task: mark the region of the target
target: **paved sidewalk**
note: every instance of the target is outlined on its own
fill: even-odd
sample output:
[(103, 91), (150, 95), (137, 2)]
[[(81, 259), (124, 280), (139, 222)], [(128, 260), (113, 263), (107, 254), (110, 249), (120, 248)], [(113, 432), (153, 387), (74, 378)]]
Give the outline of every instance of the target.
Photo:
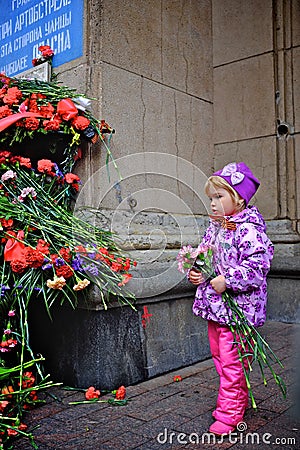
[[(40, 426), (34, 430), (35, 440), (39, 450), (87, 450), (136, 449), (140, 450), (193, 449), (232, 449), (236, 450), (253, 449), (300, 449), (300, 420), (298, 399), (300, 390), (298, 385), (300, 372), (296, 356), (300, 343), (300, 325), (268, 322), (261, 331), (285, 366), (282, 375), (288, 387), (287, 400), (283, 398), (271, 376), (266, 388), (261, 381), (258, 366), (254, 368), (251, 378), (254, 394), (258, 407), (257, 412), (249, 407), (239, 431), (224, 440), (205, 434), (213, 420), (211, 415), (215, 406), (218, 387), (218, 378), (211, 359), (135, 385), (127, 387), (127, 398), (131, 400), (124, 406), (111, 406), (105, 403), (69, 405), (70, 402), (84, 400), (84, 393), (76, 391), (67, 391), (60, 388), (53, 388), (51, 392), (57, 396), (59, 401), (47, 395), (47, 404), (28, 413), (24, 420), (32, 428)], [(32, 450), (32, 446), (24, 438), (15, 442), (15, 450)], [(174, 375), (182, 375), (182, 382), (173, 382)]]

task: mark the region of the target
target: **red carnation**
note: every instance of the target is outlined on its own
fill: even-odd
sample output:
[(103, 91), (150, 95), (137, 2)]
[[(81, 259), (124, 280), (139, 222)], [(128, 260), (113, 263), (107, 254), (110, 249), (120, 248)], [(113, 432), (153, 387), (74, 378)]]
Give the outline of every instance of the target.
[(83, 246), (81, 245), (79, 245), (75, 247), (75, 251), (78, 253), (86, 254), (87, 253), (87, 249)]
[(23, 373), (22, 380), (22, 388), (25, 389), (32, 387), (35, 383), (35, 377), (34, 377), (32, 372), (28, 371), (27, 371)]
[(117, 261), (113, 261), (111, 264), (111, 268), (114, 272), (118, 272), (122, 270), (123, 269), (123, 265), (122, 263)]
[(30, 118), (26, 118), (24, 122), (25, 122), (25, 127), (27, 130), (34, 131), (38, 129), (40, 124), (39, 120), (37, 118), (33, 117), (28, 117)]
[(85, 398), (88, 400), (96, 399), (100, 397), (101, 394), (100, 391), (95, 389), (96, 388), (92, 386), (88, 388), (85, 393)]
[(44, 262), (44, 255), (40, 252), (37, 250), (30, 247), (26, 247), (24, 251), (24, 258), (28, 266), (29, 267), (34, 268), (38, 268), (42, 266)]
[(55, 110), (49, 101), (47, 105), (43, 105), (40, 107), (40, 111), (42, 115), (48, 118), (51, 118), (53, 115)]
[(31, 168), (31, 160), (29, 158), (25, 158), (21, 156), (15, 155), (17, 156), (12, 156), (10, 160), (11, 163), (14, 164), (19, 163), (21, 167), (22, 166), (29, 169)]
[(12, 153), (8, 151), (1, 151), (0, 154), (0, 158), (3, 158), (8, 160), (12, 155)]
[(69, 262), (71, 259), (71, 252), (69, 248), (63, 248), (59, 250), (59, 255), (67, 262)]
[(13, 272), (21, 274), (25, 271), (27, 267), (27, 263), (26, 263), (25, 259), (21, 259), (23, 260), (12, 260), (10, 263), (11, 268)]
[(80, 178), (76, 175), (72, 173), (67, 173), (65, 176), (65, 180), (68, 184), (72, 184), (75, 183), (80, 182)]
[(51, 171), (54, 169), (55, 165), (51, 160), (43, 159), (41, 160), (39, 160), (37, 166), (37, 170), (42, 173), (45, 173), (51, 175), (55, 175), (55, 172)]
[(76, 130), (77, 130), (81, 131), (85, 129), (89, 126), (90, 122), (90, 120), (85, 117), (81, 116), (77, 116), (72, 122), (72, 124)]
[(128, 271), (130, 268), (130, 259), (128, 258), (126, 258), (125, 263), (123, 265), (123, 269), (124, 271)]
[(0, 413), (3, 413), (4, 410), (9, 403), (8, 401), (0, 401)]
[(79, 190), (79, 188), (78, 183), (80, 182), (80, 178), (76, 175), (71, 173), (67, 173), (65, 176), (65, 181), (69, 184), (71, 184), (72, 188), (77, 191)]
[(0, 218), (0, 222), (2, 227), (5, 228), (11, 228), (13, 225), (13, 219), (10, 219)]
[(70, 266), (66, 265), (61, 265), (63, 266), (57, 267), (55, 269), (56, 275), (59, 277), (63, 276), (66, 280), (67, 279), (73, 276), (74, 272), (72, 268)]
[(20, 157), (19, 161), (20, 165), (21, 166), (25, 167), (29, 169), (31, 168), (31, 162), (29, 158)]
[(0, 119), (8, 116), (13, 114), (13, 111), (9, 108), (10, 107), (6, 105), (4, 106), (0, 106)]
[(116, 392), (115, 397), (118, 400), (124, 400), (126, 396), (126, 390), (125, 386), (122, 386), (118, 388)]
[(39, 47), (39, 51), (40, 51), (43, 57), (52, 57), (54, 54), (54, 52), (49, 45), (44, 45)]
[(17, 88), (19, 87), (10, 87), (12, 88), (8, 88), (7, 91), (6, 95), (4, 95), (3, 100), (4, 103), (11, 106), (15, 104), (17, 104), (20, 102), (18, 101), (22, 99), (22, 92)]
[(60, 128), (61, 121), (58, 119), (53, 119), (51, 120), (44, 120), (43, 123), (43, 127), (48, 131), (58, 131)]
[(47, 255), (49, 254), (49, 250), (50, 244), (49, 244), (45, 241), (41, 239), (39, 239), (37, 244), (36, 249), (37, 250), (45, 255)]
[(28, 111), (30, 112), (34, 112), (38, 113), (39, 111), (38, 105), (36, 100), (31, 98), (29, 101), (28, 106)]
[(16, 429), (8, 428), (7, 431), (7, 435), (10, 437), (16, 436), (18, 435), (18, 431), (14, 430)]
[(121, 282), (118, 283), (118, 286), (123, 286), (129, 282), (132, 277), (132, 274), (125, 273), (127, 274), (122, 275), (122, 279)]

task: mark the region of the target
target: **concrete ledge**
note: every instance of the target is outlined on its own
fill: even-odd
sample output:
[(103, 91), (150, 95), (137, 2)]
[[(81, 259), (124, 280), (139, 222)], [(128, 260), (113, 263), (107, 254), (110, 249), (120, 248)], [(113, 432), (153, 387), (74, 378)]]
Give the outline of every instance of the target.
[(271, 270), (268, 279), (268, 297), (267, 318), (272, 320), (293, 323), (300, 323), (300, 309), (299, 298), (300, 276), (300, 257), (295, 256), (293, 257), (286, 256), (284, 257), (275, 257), (272, 262)]
[(300, 279), (300, 256), (288, 256), (280, 257), (278, 256), (273, 259), (270, 272), (270, 277), (289, 277), (297, 279)]
[(45, 367), (54, 381), (77, 387), (87, 387), (94, 384), (104, 389), (114, 389), (123, 384), (128, 385), (143, 381), (160, 374), (196, 363), (209, 357), (210, 353), (207, 339), (206, 322), (192, 314), (193, 296), (171, 298), (165, 296), (150, 299), (149, 304), (145, 298), (139, 305), (136, 312), (127, 306), (115, 306), (108, 310), (91, 310), (79, 308), (73, 311), (69, 305), (54, 306), (52, 310), (53, 319), (51, 322), (42, 303), (32, 302), (29, 317), (31, 343), (34, 351), (40, 353), (46, 358)]

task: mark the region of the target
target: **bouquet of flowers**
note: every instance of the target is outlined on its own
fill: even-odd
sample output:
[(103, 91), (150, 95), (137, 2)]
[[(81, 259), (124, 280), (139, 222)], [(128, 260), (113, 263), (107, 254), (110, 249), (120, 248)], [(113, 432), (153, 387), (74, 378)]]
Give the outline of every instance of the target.
[[(249, 374), (252, 370), (252, 364), (257, 360), (264, 384), (268, 384), (265, 374), (265, 369), (268, 368), (280, 389), (284, 397), (286, 396), (286, 386), (280, 375), (275, 372), (273, 365), (277, 363), (283, 368), (283, 364), (256, 328), (248, 322), (244, 314), (233, 297), (226, 291), (221, 295), (230, 313), (231, 321), (228, 325), (230, 328), (234, 337), (234, 343), (237, 347), (239, 358), (242, 364), (253, 409), (257, 408), (250, 382)], [(189, 245), (181, 248), (177, 256), (178, 270), (182, 273), (188, 273), (192, 268), (202, 273), (204, 280), (210, 280), (217, 276), (213, 267), (213, 248), (202, 244), (195, 248)]]

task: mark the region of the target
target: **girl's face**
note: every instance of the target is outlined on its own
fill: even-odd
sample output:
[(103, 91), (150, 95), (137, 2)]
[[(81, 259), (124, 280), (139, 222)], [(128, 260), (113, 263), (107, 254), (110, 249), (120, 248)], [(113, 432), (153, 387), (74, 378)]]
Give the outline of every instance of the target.
[(220, 188), (216, 188), (212, 190), (209, 190), (208, 194), (210, 201), (211, 210), (213, 215), (218, 216), (231, 216), (237, 213), (237, 207), (236, 203), (232, 198), (230, 194), (226, 189)]

